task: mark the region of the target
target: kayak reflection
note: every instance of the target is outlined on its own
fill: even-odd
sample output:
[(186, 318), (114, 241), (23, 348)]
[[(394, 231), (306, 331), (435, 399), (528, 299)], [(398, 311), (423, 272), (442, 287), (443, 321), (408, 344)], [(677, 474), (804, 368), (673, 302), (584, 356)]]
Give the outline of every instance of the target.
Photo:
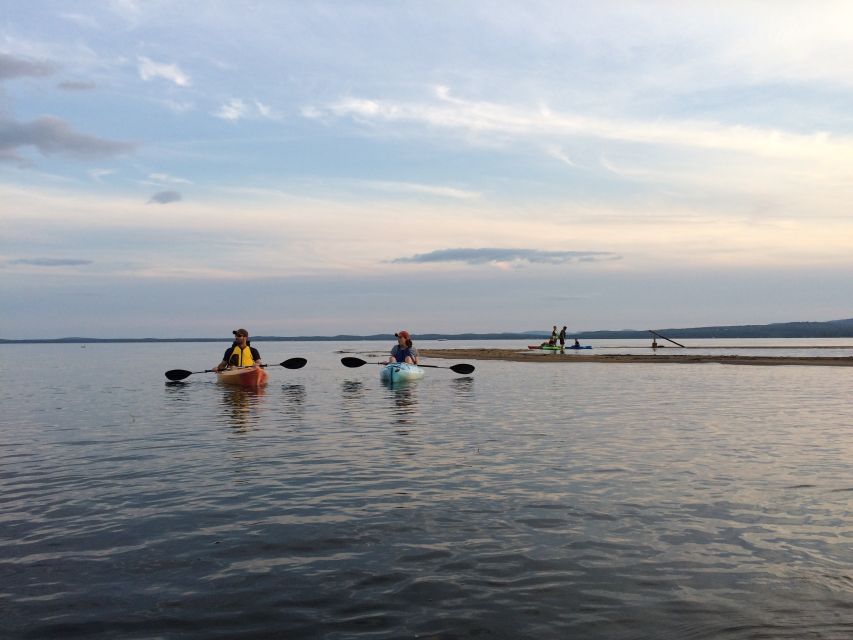
[(242, 387), (222, 386), (222, 402), (223, 410), (222, 414), (228, 422), (232, 429), (239, 433), (245, 433), (252, 429), (258, 422), (260, 404), (266, 392), (265, 387)]
[[(415, 424), (419, 415), (418, 388), (420, 387), (416, 384), (404, 383), (382, 383), (388, 389), (389, 395), (393, 403), (393, 415), (395, 424), (401, 426), (409, 427)], [(409, 431), (399, 431), (398, 429), (397, 433), (405, 434)]]

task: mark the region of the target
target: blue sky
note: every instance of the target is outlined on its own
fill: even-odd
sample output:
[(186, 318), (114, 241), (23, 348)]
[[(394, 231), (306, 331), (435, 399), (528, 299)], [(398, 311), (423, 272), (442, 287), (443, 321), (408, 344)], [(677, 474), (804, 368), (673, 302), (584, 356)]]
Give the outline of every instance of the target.
[(186, 2), (117, 0), (101, 2), (6, 2), (0, 39), (0, 338), (224, 336), (239, 325), (256, 334), (299, 335), (390, 332), (404, 327), (413, 332), (516, 331), (566, 324), (572, 330), (669, 327), (835, 319), (853, 316), (853, 43), (850, 3), (766, 2)]

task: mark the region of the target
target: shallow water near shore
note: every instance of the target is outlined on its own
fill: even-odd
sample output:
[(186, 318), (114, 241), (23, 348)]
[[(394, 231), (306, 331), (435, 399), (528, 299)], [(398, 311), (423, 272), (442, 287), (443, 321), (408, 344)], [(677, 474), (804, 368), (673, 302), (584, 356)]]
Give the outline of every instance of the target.
[(268, 387), (257, 391), (223, 388), (207, 373), (168, 384), (165, 369), (209, 369), (223, 350), (212, 344), (5, 345), (0, 391), (3, 410), (0, 455), (0, 609), (4, 638), (244, 638), (853, 638), (853, 402), (853, 369), (829, 367), (754, 367), (579, 364), (565, 367), (483, 360), (469, 377), (433, 368), (418, 382), (394, 388), (381, 384), (375, 364), (348, 370), (338, 363), (343, 354), (374, 360), (391, 345), (378, 343), (258, 342), (267, 364), (303, 355), (309, 364), (297, 372), (271, 366)]

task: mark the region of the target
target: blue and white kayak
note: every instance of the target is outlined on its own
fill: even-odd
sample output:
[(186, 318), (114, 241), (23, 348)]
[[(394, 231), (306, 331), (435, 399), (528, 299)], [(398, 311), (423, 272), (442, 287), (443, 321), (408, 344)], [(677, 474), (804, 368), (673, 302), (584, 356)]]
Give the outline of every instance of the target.
[(420, 379), (424, 376), (424, 369), (412, 364), (402, 363), (392, 363), (383, 367), (380, 372), (380, 379), (384, 382), (396, 383)]

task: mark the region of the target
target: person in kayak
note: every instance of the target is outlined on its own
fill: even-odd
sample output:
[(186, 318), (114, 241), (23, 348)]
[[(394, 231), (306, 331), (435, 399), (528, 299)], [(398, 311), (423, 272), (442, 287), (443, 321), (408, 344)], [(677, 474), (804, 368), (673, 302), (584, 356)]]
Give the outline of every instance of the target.
[(563, 349), (565, 346), (566, 335), (566, 331), (567, 327), (563, 326), (559, 333), (558, 339), (559, 339), (560, 348)]
[(230, 367), (252, 367), (257, 368), (262, 366), (260, 352), (255, 348), (250, 346), (248, 330), (241, 328), (232, 332), (235, 337), (231, 347), (225, 350), (222, 360), (214, 369), (220, 371)]
[(402, 330), (394, 334), (399, 342), (391, 348), (391, 355), (386, 364), (399, 363), (418, 364), (418, 354), (417, 350), (414, 346), (408, 331)]
[(580, 344), (577, 338), (575, 338), (573, 348), (580, 348), (581, 345)]

